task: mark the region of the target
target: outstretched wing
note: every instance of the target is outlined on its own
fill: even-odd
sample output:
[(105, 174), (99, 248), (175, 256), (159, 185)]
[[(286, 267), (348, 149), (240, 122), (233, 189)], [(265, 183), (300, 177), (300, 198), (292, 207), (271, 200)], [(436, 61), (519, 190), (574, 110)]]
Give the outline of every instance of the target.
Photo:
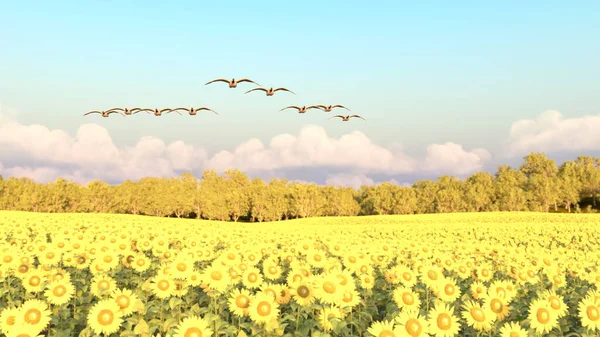
[(367, 120), (362, 117), (358, 115), (350, 115), (349, 118), (356, 117), (356, 118), (360, 118), (364, 120)]
[(111, 112), (106, 112), (107, 115), (109, 115), (113, 113), (118, 113), (122, 115), (122, 116), (126, 116), (126, 115), (119, 111), (109, 111)]
[(218, 78), (220, 79), (217, 79), (210, 81), (204, 84), (206, 85), (216, 82), (221, 82), (230, 83), (230, 80), (229, 80), (222, 78)]
[(180, 114), (180, 115), (182, 114), (178, 112), (181, 110), (190, 112), (189, 111), (191, 110), (188, 108), (181, 107), (183, 108), (168, 109), (170, 110), (166, 112), (168, 113), (172, 112), (176, 112)]
[(294, 109), (301, 110), (301, 108), (297, 106), (288, 106), (284, 108), (279, 111), (282, 111), (286, 109), (290, 109), (292, 108)]
[(253, 91), (260, 90), (266, 92), (268, 92), (268, 90), (264, 88), (260, 87), (256, 88), (254, 88), (250, 90), (249, 90), (246, 92), (244, 93), (246, 94)]
[(84, 116), (87, 115), (94, 113), (97, 113), (102, 114), (102, 111), (94, 110), (95, 111), (91, 111), (84, 114)]
[(318, 109), (323, 110), (323, 106), (319, 105), (310, 105), (312, 106), (307, 106), (306, 108), (307, 110), (312, 109)]
[(294, 92), (286, 88), (280, 87), (281, 88), (277, 88), (273, 90), (274, 92), (279, 91), (285, 91), (289, 92), (293, 94), (295, 94)]
[(136, 114), (136, 113), (144, 111), (148, 113), (150, 113), (154, 111), (153, 109), (145, 108), (139, 108), (137, 111), (132, 113), (132, 114)]
[(346, 117), (342, 115), (336, 115), (331, 117), (328, 119), (336, 118), (334, 117), (339, 117), (343, 119)]
[(123, 111), (127, 110), (123, 108), (113, 108), (105, 111), (107, 113), (120, 110)]
[(243, 78), (236, 81), (238, 83), (246, 82), (253, 83), (259, 86), (261, 85), (259, 84), (258, 83), (247, 78)]
[(332, 108), (336, 108), (337, 107), (345, 109), (349, 111), (351, 111), (351, 110), (344, 106), (339, 104), (335, 104), (337, 105), (333, 105)]
[(220, 115), (217, 112), (209, 108), (205, 107), (200, 107), (202, 108), (198, 108), (195, 110), (200, 111), (205, 110), (210, 111), (218, 115)]

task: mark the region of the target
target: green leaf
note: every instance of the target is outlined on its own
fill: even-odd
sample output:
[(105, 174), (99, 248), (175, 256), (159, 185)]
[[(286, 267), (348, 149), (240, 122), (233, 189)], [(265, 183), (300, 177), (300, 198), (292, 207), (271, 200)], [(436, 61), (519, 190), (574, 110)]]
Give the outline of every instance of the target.
[(145, 336), (149, 335), (150, 333), (150, 329), (148, 324), (144, 319), (140, 319), (133, 331), (136, 335)]

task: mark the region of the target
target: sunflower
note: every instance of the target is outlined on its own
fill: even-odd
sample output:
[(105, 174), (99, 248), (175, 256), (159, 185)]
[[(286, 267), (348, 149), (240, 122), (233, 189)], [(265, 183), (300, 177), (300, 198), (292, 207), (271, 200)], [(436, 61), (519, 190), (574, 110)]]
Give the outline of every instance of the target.
[(456, 285), (456, 280), (452, 278), (448, 278), (444, 277), (439, 281), (437, 282), (436, 287), (438, 290), (438, 296), (442, 301), (450, 303), (453, 302), (460, 297), (461, 293), (460, 288)]
[(425, 266), (421, 272), (421, 279), (424, 284), (429, 288), (433, 290), (436, 286), (437, 282), (443, 278), (444, 276), (441, 268), (436, 266), (430, 265), (432, 266)]
[(325, 331), (331, 331), (333, 328), (332, 322), (329, 320), (334, 319), (342, 319), (343, 315), (339, 307), (333, 306), (323, 306), (319, 311), (318, 319), (318, 323), (321, 328)]
[(252, 320), (253, 321), (259, 324), (263, 324), (267, 323), (270, 319), (279, 317), (279, 306), (271, 295), (266, 294), (262, 292), (258, 292), (250, 301), (249, 306), (249, 315)]
[(33, 331), (40, 332), (44, 330), (47, 327), (51, 320), (51, 312), (48, 307), (46, 303), (40, 300), (35, 299), (31, 299), (24, 302), (15, 318), (15, 325), (19, 325), (24, 323), (28, 324), (32, 326)]
[(439, 303), (430, 311), (428, 320), (429, 326), (429, 333), (437, 337), (448, 337), (457, 335), (460, 329), (460, 325), (457, 317), (453, 313), (453, 308), (448, 305), (444, 303)]
[(199, 337), (208, 337), (213, 335), (213, 331), (210, 327), (210, 322), (198, 316), (190, 316), (183, 319), (175, 329), (174, 337), (188, 337), (192, 336)]
[(398, 308), (406, 310), (419, 310), (421, 303), (419, 296), (408, 287), (397, 287), (392, 294), (392, 299), (398, 307)]
[(478, 299), (485, 295), (487, 292), (487, 288), (482, 282), (476, 281), (471, 284), (470, 289), (471, 295), (474, 299)]
[(132, 267), (136, 272), (141, 273), (149, 269), (151, 265), (151, 261), (148, 257), (143, 254), (138, 254), (134, 259), (132, 263)]
[(568, 309), (561, 295), (557, 295), (553, 290), (548, 290), (543, 292), (540, 297), (548, 301), (551, 310), (555, 311), (559, 319), (560, 318), (566, 315)]
[(414, 311), (410, 310), (402, 310), (395, 320), (398, 325), (398, 331), (397, 336), (402, 337), (423, 337), (428, 336), (429, 324), (425, 317), (420, 316), (418, 310)]
[(34, 327), (29, 324), (23, 323), (19, 323), (21, 324), (15, 324), (11, 330), (6, 333), (6, 337), (42, 337), (44, 336), (38, 333), (41, 333), (34, 328), (36, 327)]
[(249, 315), (249, 304), (251, 299), (251, 295), (249, 291), (245, 289), (234, 289), (230, 294), (228, 301), (228, 306), (230, 311), (235, 315), (239, 317), (243, 317)]
[(101, 267), (104, 270), (109, 271), (116, 268), (119, 264), (119, 260), (117, 255), (116, 255), (111, 251), (107, 251), (105, 252), (101, 252), (96, 255), (96, 257), (95, 261), (98, 261), (98, 263)]
[(65, 279), (54, 281), (47, 285), (44, 295), (48, 300), (49, 303), (53, 305), (62, 305), (70, 301), (75, 292), (75, 288), (73, 284), (69, 280)]
[(529, 319), (531, 328), (535, 330), (538, 334), (547, 333), (554, 328), (558, 326), (558, 317), (555, 311), (551, 309), (550, 304), (547, 300), (541, 299), (537, 299), (530, 304), (529, 308), (529, 312), (528, 319)]
[(265, 278), (271, 280), (275, 280), (279, 278), (282, 274), (282, 272), (281, 267), (277, 264), (273, 263), (269, 263), (269, 264), (264, 263), (263, 266), (263, 273)]
[(46, 283), (47, 283), (44, 271), (38, 268), (34, 269), (30, 269), (28, 273), (24, 276), (22, 280), (22, 284), (26, 291), (33, 293), (38, 293), (44, 290)]
[(487, 310), (488, 309), (495, 313), (497, 319), (500, 321), (507, 317), (509, 312), (511, 308), (508, 303), (504, 298), (498, 296), (490, 295), (485, 295), (483, 298), (483, 308)]
[(174, 282), (175, 287), (173, 292), (173, 296), (180, 297), (180, 298), (186, 295), (188, 292), (190, 288), (188, 285), (187, 281), (183, 280), (179, 280), (175, 279)]
[(356, 306), (360, 301), (360, 295), (356, 289), (352, 288), (346, 288), (344, 289), (343, 290), (342, 299), (340, 303), (341, 307), (350, 309)]
[(373, 322), (367, 330), (367, 332), (373, 336), (378, 337), (399, 337), (402, 333), (398, 327), (394, 328), (394, 324), (393, 321), (387, 321), (377, 321)]
[(0, 331), (6, 334), (14, 327), (15, 323), (16, 316), (19, 314), (19, 308), (14, 307), (12, 308), (7, 308), (3, 309), (0, 313)]
[(600, 330), (600, 313), (599, 302), (588, 296), (581, 301), (578, 306), (578, 315), (581, 320), (582, 326), (587, 329), (596, 331)]
[(399, 278), (401, 283), (406, 287), (412, 288), (416, 283), (417, 281), (417, 277), (413, 271), (411, 269), (406, 266), (402, 265), (398, 265), (395, 271)]
[(221, 293), (225, 291), (229, 284), (229, 280), (230, 278), (228, 273), (224, 266), (219, 266), (213, 263), (213, 264), (206, 268), (202, 273), (204, 281), (210, 286), (208, 287)]
[(117, 287), (116, 281), (112, 277), (102, 274), (104, 275), (98, 275), (93, 279), (90, 287), (90, 291), (94, 296), (99, 297), (109, 296)]
[(479, 303), (472, 301), (467, 301), (462, 307), (466, 310), (462, 311), (462, 315), (466, 320), (468, 325), (471, 326), (478, 331), (491, 331), (491, 325), (496, 319), (496, 314), (487, 308), (487, 306), (485, 310)]
[(132, 314), (135, 305), (139, 299), (131, 290), (123, 288), (124, 289), (116, 289), (111, 296), (115, 303), (119, 306), (122, 316), (126, 317)]
[(290, 291), (294, 300), (301, 306), (309, 306), (315, 301), (314, 290), (311, 284), (307, 280), (303, 280), (290, 285)]
[(329, 304), (337, 304), (341, 302), (343, 294), (344, 287), (340, 286), (335, 275), (331, 274), (322, 274), (314, 278), (314, 283), (315, 291), (315, 295), (322, 303)]
[(504, 324), (502, 328), (501, 327), (499, 333), (500, 331), (501, 336), (499, 337), (525, 337), (529, 336), (527, 330), (523, 329), (520, 324), (519, 322), (507, 322), (509, 323)]
[(160, 299), (164, 299), (168, 298), (172, 296), (175, 290), (175, 283), (173, 279), (169, 276), (161, 275), (160, 274), (151, 279), (151, 289), (154, 294)]
[(244, 271), (244, 272), (242, 276), (242, 282), (245, 288), (249, 289), (253, 289), (260, 288), (261, 285), (263, 281), (263, 278), (261, 273), (259, 269), (255, 267), (251, 267)]
[(278, 287), (278, 291), (276, 299), (276, 302), (280, 304), (286, 304), (290, 302), (292, 295), (289, 287), (285, 284), (278, 284), (277, 287)]
[(171, 264), (172, 277), (175, 279), (185, 279), (189, 277), (193, 271), (193, 266), (195, 265), (184, 256), (178, 256)]
[(40, 265), (47, 266), (56, 266), (61, 261), (62, 253), (59, 251), (55, 249), (50, 248), (46, 250), (37, 254), (38, 260), (40, 264)]
[(119, 305), (112, 299), (104, 299), (95, 304), (90, 310), (87, 319), (88, 324), (95, 333), (108, 335), (118, 331), (123, 321)]

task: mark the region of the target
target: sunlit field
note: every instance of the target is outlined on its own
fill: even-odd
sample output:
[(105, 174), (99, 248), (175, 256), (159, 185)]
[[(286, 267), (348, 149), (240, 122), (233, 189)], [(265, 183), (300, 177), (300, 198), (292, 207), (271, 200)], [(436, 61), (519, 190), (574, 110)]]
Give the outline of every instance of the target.
[(0, 335), (15, 336), (271, 336), (501, 336), (505, 337), (538, 336), (597, 335), (600, 331), (600, 281), (598, 244), (600, 219), (597, 215), (525, 213), (477, 213), (434, 215), (314, 218), (268, 223), (229, 223), (121, 215), (0, 212)]

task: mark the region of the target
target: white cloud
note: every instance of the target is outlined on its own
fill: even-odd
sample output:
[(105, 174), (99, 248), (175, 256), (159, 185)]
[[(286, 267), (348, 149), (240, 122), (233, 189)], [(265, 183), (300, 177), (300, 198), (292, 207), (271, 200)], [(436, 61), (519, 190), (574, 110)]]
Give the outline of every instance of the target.
[(600, 115), (589, 115), (581, 117), (571, 118), (564, 118), (560, 112), (550, 110), (544, 112), (535, 120), (520, 120), (513, 123), (509, 131), (509, 143), (506, 152), (508, 156), (524, 155), (531, 152), (570, 151), (595, 150), (600, 150)]
[[(51, 130), (41, 125), (23, 125), (13, 120), (0, 119), (0, 148), (11, 151), (0, 151), (0, 160), (4, 165), (0, 172), (5, 175), (30, 177), (40, 181), (49, 181), (61, 176), (84, 182), (94, 179), (117, 181), (128, 179), (136, 180), (146, 176), (165, 177), (177, 175), (182, 170), (199, 173), (206, 168), (221, 171), (230, 168), (236, 168), (249, 173), (256, 173), (289, 169), (322, 168), (335, 171), (351, 171), (358, 175), (344, 177), (354, 184), (370, 184), (374, 181), (365, 174), (399, 175), (424, 171), (448, 174), (465, 174), (481, 169), (484, 161), (490, 158), (489, 153), (481, 148), (469, 151), (454, 143), (434, 144), (428, 147), (426, 157), (422, 159), (414, 158), (403, 153), (400, 146), (394, 146), (393, 150), (385, 148), (372, 142), (363, 132), (356, 131), (334, 138), (328, 136), (324, 128), (317, 126), (305, 126), (297, 135), (283, 134), (273, 137), (267, 146), (257, 139), (251, 139), (241, 143), (233, 151), (221, 151), (210, 157), (204, 149), (179, 141), (168, 144), (158, 138), (149, 136), (143, 137), (132, 147), (119, 147), (114, 143), (110, 134), (104, 127), (96, 124), (83, 124), (73, 136), (60, 129)], [(344, 183), (342, 176), (327, 177), (330, 183)]]
[(344, 173), (340, 174), (332, 175), (325, 180), (325, 184), (328, 185), (340, 186), (358, 188), (362, 186), (372, 185), (375, 183), (373, 179), (370, 178), (364, 174), (349, 174)]

